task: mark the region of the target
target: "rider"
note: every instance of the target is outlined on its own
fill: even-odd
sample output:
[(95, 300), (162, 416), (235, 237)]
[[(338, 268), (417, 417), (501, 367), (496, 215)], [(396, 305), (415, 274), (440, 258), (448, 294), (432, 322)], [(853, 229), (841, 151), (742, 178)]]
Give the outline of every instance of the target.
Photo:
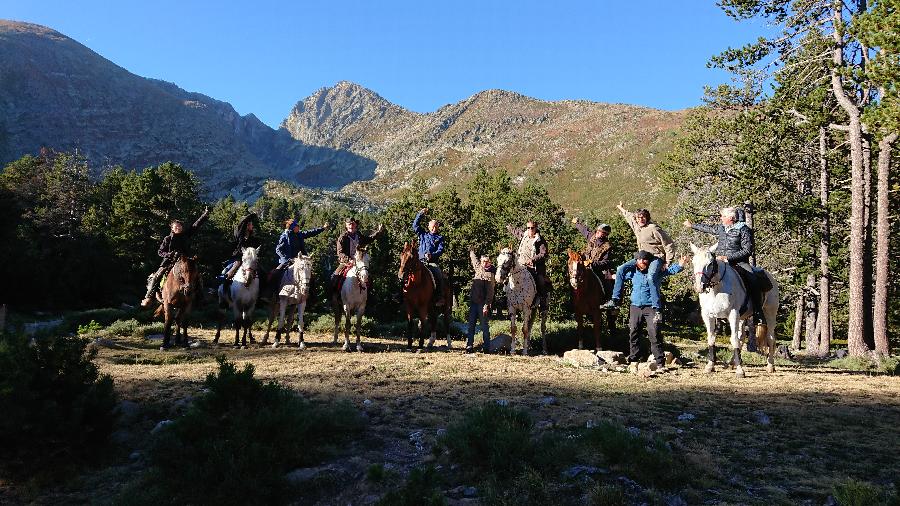
[[(649, 266), (648, 275), (652, 278), (656, 279), (665, 266), (674, 260), (675, 252), (674, 242), (664, 230), (651, 220), (650, 212), (646, 209), (639, 209), (633, 213), (625, 209), (621, 202), (616, 206), (633, 231), (637, 241), (638, 250), (650, 252), (654, 257)], [(634, 259), (618, 267), (611, 300), (605, 304), (603, 308), (614, 308), (621, 299), (623, 269), (634, 266)]]
[(439, 232), (440, 222), (435, 219), (431, 219), (428, 223), (428, 229), (426, 230), (419, 224), (422, 217), (429, 209), (423, 208), (417, 212), (412, 224), (412, 229), (419, 237), (418, 253), (419, 259), (431, 267), (433, 272), (436, 270), (437, 274), (435, 277), (435, 290), (438, 294), (434, 305), (439, 306), (445, 304), (444, 297), (443, 288), (445, 281), (445, 276), (438, 262), (445, 248), (444, 237), (437, 232)]
[(762, 287), (749, 262), (750, 257), (754, 255), (755, 248), (753, 230), (743, 222), (737, 220), (737, 209), (733, 207), (726, 207), (721, 210), (720, 215), (721, 225), (708, 225), (693, 223), (688, 219), (683, 222), (684, 227), (717, 236), (716, 259), (724, 261), (733, 266), (740, 267), (738, 271), (744, 280), (751, 297), (755, 320), (762, 324), (766, 323), (763, 318), (762, 305)]
[(517, 255), (520, 263), (524, 265), (534, 278), (536, 286), (542, 323), (544, 321), (548, 305), (548, 295), (551, 288), (546, 269), (546, 262), (548, 250), (547, 243), (540, 234), (536, 222), (529, 220), (523, 230), (507, 224), (507, 229), (512, 236), (520, 240)]
[(683, 270), (682, 265), (687, 262), (685, 258), (681, 258), (681, 264), (675, 263), (660, 272), (658, 276), (650, 277), (650, 265), (657, 257), (648, 251), (637, 251), (634, 256), (634, 260), (625, 264), (617, 272), (622, 272), (622, 282), (630, 279), (632, 283), (631, 300), (629, 311), (629, 362), (637, 362), (639, 353), (639, 334), (641, 323), (645, 321), (650, 342), (651, 352), (660, 368), (665, 367), (665, 360), (662, 340), (657, 328), (658, 324), (662, 321), (660, 288), (662, 277), (679, 273)]
[(148, 307), (154, 299), (154, 295), (158, 292), (160, 281), (174, 265), (180, 255), (190, 256), (191, 252), (190, 241), (194, 231), (206, 221), (209, 215), (209, 208), (205, 207), (200, 217), (192, 224), (187, 226), (180, 220), (175, 219), (170, 222), (171, 233), (164, 238), (158, 250), (159, 256), (163, 258), (159, 268), (149, 280), (145, 297), (141, 302), (141, 307)]
[[(586, 240), (586, 246), (583, 254), (584, 258), (590, 262), (590, 267), (600, 281), (606, 294), (611, 295), (614, 284), (611, 255), (612, 251), (612, 245), (609, 239), (611, 232), (611, 226), (604, 223), (598, 225), (593, 233), (579, 218), (575, 217), (571, 221)], [(611, 330), (615, 328), (615, 315), (611, 312), (607, 312), (608, 325)]]
[(349, 217), (345, 219), (345, 231), (337, 238), (336, 245), (338, 264), (332, 275), (330, 286), (333, 294), (338, 294), (346, 272), (355, 264), (355, 256), (358, 247), (364, 247), (371, 243), (380, 235), (383, 230), (383, 226), (379, 224), (375, 232), (369, 236), (358, 233), (358, 221), (353, 217)]
[(260, 246), (261, 242), (254, 234), (255, 228), (255, 224), (258, 220), (256, 213), (250, 213), (242, 218), (235, 227), (234, 234), (235, 247), (229, 260), (223, 272), (223, 285), (226, 291), (230, 286), (235, 275), (241, 266), (243, 249), (250, 247), (255, 248)]

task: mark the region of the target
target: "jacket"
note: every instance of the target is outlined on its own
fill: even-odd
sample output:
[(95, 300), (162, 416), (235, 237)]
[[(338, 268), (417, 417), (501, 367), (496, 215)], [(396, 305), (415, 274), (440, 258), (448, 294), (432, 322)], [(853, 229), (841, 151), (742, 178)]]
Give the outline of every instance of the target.
[(470, 298), (470, 303), (481, 306), (490, 306), (494, 298), (495, 284), (494, 269), (485, 270), (482, 266), (480, 261), (474, 252), (470, 251), (470, 259), (474, 272)]
[(622, 215), (634, 232), (637, 242), (638, 250), (643, 250), (651, 253), (660, 258), (664, 258), (667, 263), (671, 264), (675, 257), (675, 247), (674, 243), (668, 234), (660, 227), (652, 221), (642, 227), (638, 225), (635, 219), (635, 214), (628, 211), (622, 211)]
[(754, 241), (753, 230), (743, 222), (738, 222), (731, 226), (717, 225), (691, 224), (693, 229), (709, 234), (717, 236), (717, 243), (716, 254), (727, 257), (728, 263), (733, 265), (740, 263), (749, 262), (750, 257), (754, 255)]
[(313, 237), (324, 231), (325, 227), (320, 227), (295, 233), (288, 229), (283, 231), (276, 246), (276, 254), (279, 259), (279, 263), (283, 264), (301, 254), (306, 256), (305, 238)]
[(638, 307), (649, 306), (658, 310), (661, 308), (661, 281), (663, 277), (676, 274), (682, 271), (683, 267), (679, 263), (674, 263), (665, 269), (661, 270), (654, 283), (646, 272), (642, 272), (633, 264), (626, 267), (623, 273), (623, 281), (632, 280), (631, 300), (631, 304)]
[(540, 275), (546, 277), (546, 263), (548, 251), (547, 243), (538, 232), (533, 239), (525, 233), (524, 229), (512, 227), (508, 224), (507, 229), (511, 235), (520, 241), (517, 254), (521, 263), (526, 264), (530, 262), (534, 267), (535, 272)]
[(431, 257), (430, 262), (437, 262), (445, 248), (444, 239), (443, 235), (429, 232), (419, 224), (423, 213), (417, 213), (413, 221), (412, 226), (413, 232), (417, 234), (419, 239), (418, 254), (420, 260), (426, 261), (426, 254), (430, 254)]
[(179, 234), (171, 233), (164, 238), (158, 250), (158, 255), (168, 260), (173, 258), (176, 253), (185, 256), (191, 256), (191, 245), (190, 241), (195, 230), (199, 227), (208, 219), (209, 213), (207, 209), (193, 224), (184, 226), (183, 231)]
[(245, 248), (251, 247), (255, 248), (260, 246), (261, 242), (252, 231), (249, 237), (246, 233), (247, 224), (257, 219), (256, 213), (251, 213), (243, 218), (235, 227), (234, 236), (235, 247), (232, 253), (232, 258), (239, 261), (242, 257), (242, 250)]
[(358, 231), (352, 234), (346, 231), (339, 236), (336, 242), (336, 251), (339, 265), (338, 269), (345, 265), (349, 264), (350, 260), (354, 258), (357, 248), (361, 246), (364, 247), (371, 243), (377, 238), (380, 233), (379, 231), (367, 236), (362, 234)]
[(602, 272), (606, 274), (611, 274), (612, 268), (610, 256), (612, 249), (612, 245), (608, 239), (593, 238), (593, 231), (585, 225), (577, 222), (576, 226), (580, 233), (585, 237), (587, 244), (584, 253), (584, 257), (591, 262), (591, 268), (596, 272)]

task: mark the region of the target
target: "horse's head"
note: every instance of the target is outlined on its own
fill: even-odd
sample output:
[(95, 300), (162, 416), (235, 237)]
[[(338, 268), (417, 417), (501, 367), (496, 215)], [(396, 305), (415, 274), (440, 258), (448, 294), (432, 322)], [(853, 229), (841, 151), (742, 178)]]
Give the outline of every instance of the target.
[(584, 283), (585, 265), (585, 261), (580, 253), (568, 250), (567, 270), (568, 274), (569, 282), (573, 289), (577, 289)]
[(497, 258), (496, 264), (495, 281), (500, 284), (504, 284), (515, 264), (516, 260), (516, 254), (511, 250), (513, 249), (506, 247), (508, 248), (503, 248)]
[(368, 285), (369, 279), (369, 267), (370, 257), (365, 248), (357, 248), (355, 256), (355, 274), (360, 283), (364, 287)]
[(241, 269), (247, 272), (245, 278), (249, 281), (256, 274), (258, 267), (258, 256), (260, 248), (246, 247), (248, 248), (242, 248), (242, 252)]
[(418, 260), (416, 256), (416, 250), (411, 243), (405, 241), (403, 251), (401, 252), (400, 259), (400, 266), (398, 272), (398, 277), (400, 280), (404, 280), (408, 274), (414, 270), (417, 264)]
[(720, 282), (718, 263), (712, 253), (718, 245), (714, 244), (706, 249), (697, 247), (692, 242), (690, 246), (693, 253), (692, 263), (694, 276), (694, 289), (698, 294)]
[(300, 255), (294, 259), (292, 266), (291, 265), (293, 278), (297, 283), (301, 285), (301, 291), (304, 286), (308, 287), (310, 283), (312, 272), (312, 260), (310, 256)]

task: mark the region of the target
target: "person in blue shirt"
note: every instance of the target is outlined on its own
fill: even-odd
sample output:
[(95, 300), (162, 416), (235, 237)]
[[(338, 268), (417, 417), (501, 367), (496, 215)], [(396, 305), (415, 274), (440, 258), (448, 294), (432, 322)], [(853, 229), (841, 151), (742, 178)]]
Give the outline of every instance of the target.
[(634, 256), (634, 263), (628, 262), (626, 268), (622, 270), (622, 283), (630, 280), (632, 285), (631, 296), (631, 303), (629, 311), (629, 362), (635, 362), (639, 361), (639, 336), (642, 322), (646, 324), (651, 351), (659, 367), (665, 367), (665, 359), (662, 340), (657, 327), (662, 320), (661, 305), (661, 282), (663, 277), (681, 272), (686, 261), (685, 257), (681, 258), (680, 262), (674, 263), (661, 271), (659, 276), (651, 276), (649, 270), (651, 262), (656, 258), (652, 253), (645, 251), (638, 251)]
[(445, 275), (439, 265), (439, 261), (445, 249), (445, 244), (444, 237), (439, 234), (440, 222), (434, 219), (429, 220), (427, 231), (420, 223), (422, 218), (429, 209), (423, 208), (417, 212), (412, 224), (412, 231), (417, 234), (419, 240), (418, 251), (418, 258), (432, 268), (432, 272), (435, 273), (436, 291), (438, 295), (435, 305), (440, 306), (445, 303), (443, 295), (443, 287), (446, 280), (444, 279)]

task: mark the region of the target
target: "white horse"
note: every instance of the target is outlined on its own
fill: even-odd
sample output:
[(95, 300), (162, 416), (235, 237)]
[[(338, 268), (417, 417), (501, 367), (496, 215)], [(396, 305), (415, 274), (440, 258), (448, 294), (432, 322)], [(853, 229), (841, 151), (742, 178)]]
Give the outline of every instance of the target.
[[(301, 255), (294, 259), (282, 276), (277, 291), (278, 322), (275, 339), (271, 347), (276, 348), (281, 345), (281, 335), (284, 331), (286, 345), (290, 343), (290, 333), (293, 323), (293, 313), (288, 313), (288, 308), (297, 306), (297, 321), (299, 336), (299, 349), (305, 349), (304, 334), (303, 328), (305, 308), (310, 294), (312, 270), (312, 259), (308, 256)], [(268, 337), (275, 314), (275, 299), (273, 303), (268, 322), (267, 330), (263, 340), (263, 344), (268, 344)], [(284, 320), (287, 313), (287, 322)]]
[(341, 315), (346, 318), (344, 351), (350, 351), (349, 335), (351, 324), (351, 316), (356, 315), (356, 352), (363, 352), (363, 347), (360, 341), (361, 320), (365, 310), (368, 293), (369, 274), (368, 269), (370, 258), (367, 252), (363, 248), (358, 248), (355, 255), (355, 264), (347, 273), (340, 289), (340, 302), (334, 306), (335, 325), (334, 330), (333, 343), (337, 345)]
[[(745, 313), (739, 313), (749, 294), (736, 268), (714, 257), (715, 245), (707, 249), (699, 248), (691, 243), (691, 248), (694, 254), (692, 262), (694, 271), (694, 287), (699, 296), (702, 317), (707, 330), (708, 352), (708, 360), (704, 372), (709, 373), (714, 372), (715, 358), (715, 323), (717, 318), (728, 318), (731, 330), (731, 346), (733, 350), (736, 375), (741, 378), (745, 376), (741, 361), (741, 353), (744, 321), (751, 317), (753, 312), (749, 302)], [(766, 370), (770, 373), (774, 372), (774, 361), (775, 343), (774, 332), (779, 301), (779, 293), (777, 285), (770, 273), (763, 271), (772, 284), (772, 289), (766, 292), (763, 302), (763, 312), (766, 322), (764, 334), (757, 333), (758, 349), (763, 350), (767, 345), (768, 353)]]
[[(497, 269), (495, 275), (496, 282), (504, 286), (507, 295), (509, 318), (510, 316), (511, 353), (516, 354), (516, 317), (521, 312), (523, 345), (523, 355), (528, 356), (531, 327), (531, 319), (532, 309), (537, 293), (535, 281), (524, 265), (518, 262), (516, 254), (509, 248), (503, 248), (497, 258)], [(546, 339), (544, 339), (544, 352), (546, 355)]]
[[(242, 248), (241, 266), (233, 278), (230, 287), (226, 292), (224, 284), (219, 286), (218, 295), (220, 306), (225, 308), (230, 307), (233, 311), (235, 331), (235, 347), (239, 347), (239, 338), (243, 327), (242, 347), (246, 348), (248, 335), (252, 342), (252, 332), (253, 314), (259, 296), (260, 282), (258, 274), (258, 258), (259, 248), (249, 248)], [(219, 320), (215, 337), (213, 342), (218, 345), (224, 314)]]

